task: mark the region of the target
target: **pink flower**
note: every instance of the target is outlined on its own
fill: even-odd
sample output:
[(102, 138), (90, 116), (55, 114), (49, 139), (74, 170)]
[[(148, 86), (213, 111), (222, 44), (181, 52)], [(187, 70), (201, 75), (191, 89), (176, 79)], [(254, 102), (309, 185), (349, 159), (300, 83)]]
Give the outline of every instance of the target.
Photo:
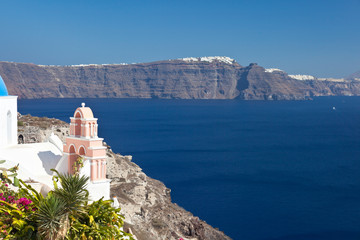
[(22, 204), (20, 205), (26, 206), (32, 203), (32, 201), (26, 198), (21, 198), (16, 201), (17, 204)]

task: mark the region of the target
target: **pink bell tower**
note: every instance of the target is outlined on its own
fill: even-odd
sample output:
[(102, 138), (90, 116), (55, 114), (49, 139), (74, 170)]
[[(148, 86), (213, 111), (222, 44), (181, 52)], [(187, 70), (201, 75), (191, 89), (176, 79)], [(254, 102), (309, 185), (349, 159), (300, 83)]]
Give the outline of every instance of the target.
[(94, 201), (103, 196), (107, 199), (109, 199), (110, 184), (108, 179), (106, 179), (106, 148), (103, 144), (103, 138), (98, 138), (98, 129), (97, 118), (94, 118), (92, 110), (88, 107), (85, 107), (85, 103), (82, 103), (80, 107), (75, 110), (74, 117), (70, 117), (70, 136), (66, 138), (66, 142), (63, 149), (64, 154), (67, 155), (68, 168), (68, 173), (74, 174), (74, 163), (80, 155), (83, 159), (83, 167), (79, 170), (79, 174), (89, 176), (90, 178), (88, 189)]

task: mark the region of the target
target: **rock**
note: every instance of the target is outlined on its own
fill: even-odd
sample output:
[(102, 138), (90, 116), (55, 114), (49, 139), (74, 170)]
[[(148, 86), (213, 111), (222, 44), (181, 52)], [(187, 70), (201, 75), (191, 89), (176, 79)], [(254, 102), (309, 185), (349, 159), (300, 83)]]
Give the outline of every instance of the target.
[(24, 115), (18, 114), (18, 144), (28, 143), (32, 143), (41, 142), (47, 141), (52, 133), (59, 137), (64, 143), (65, 137), (69, 135), (69, 124), (57, 119), (44, 117), (34, 117), (30, 115)]
[(237, 87), (241, 94), (236, 98), (247, 100), (294, 100), (307, 99), (317, 94), (312, 87), (308, 85), (307, 81), (301, 81), (290, 78), (285, 72), (281, 71), (267, 72), (263, 67), (259, 66), (255, 63), (253, 63), (248, 66), (242, 69), (240, 74), (240, 78)]
[(179, 206), (171, 202), (170, 190), (164, 184), (159, 181), (146, 176), (142, 171), (140, 167), (130, 161), (130, 157), (112, 153), (108, 151), (109, 156), (108, 161), (108, 177), (112, 179), (111, 186), (111, 194), (116, 195), (122, 208), (121, 212), (125, 217), (125, 221), (131, 225), (131, 228), (139, 240), (152, 239), (178, 239), (182, 237), (185, 239), (206, 239), (210, 240), (231, 239), (223, 233), (215, 229)]
[(236, 90), (237, 72), (241, 67), (238, 63), (228, 63), (220, 61), (214, 61), (210, 62), (206, 61), (189, 62), (180, 60), (173, 60), (127, 65), (98, 65), (76, 66), (42, 66), (33, 64), (23, 63), (0, 62), (0, 74), (4, 80), (8, 88), (10, 94), (19, 96), (19, 98), (81, 98), (85, 97), (120, 98), (161, 98), (202, 99), (226, 99), (233, 98), (238, 95)]
[(173, 60), (124, 65), (120, 64), (100, 65), (56, 66), (47, 66), (24, 63), (0, 62), (0, 73), (8, 88), (9, 93), (25, 99), (40, 98), (148, 98), (185, 99), (231, 99), (254, 100), (297, 100), (310, 99), (315, 96), (360, 95), (360, 88), (359, 73), (355, 73), (342, 81), (334, 81), (327, 79), (321, 81), (315, 78), (311, 80), (299, 80), (292, 78), (286, 73), (282, 71), (267, 71), (262, 67), (253, 62), (245, 68), (232, 60), (217, 58), (189, 58), (181, 60)]

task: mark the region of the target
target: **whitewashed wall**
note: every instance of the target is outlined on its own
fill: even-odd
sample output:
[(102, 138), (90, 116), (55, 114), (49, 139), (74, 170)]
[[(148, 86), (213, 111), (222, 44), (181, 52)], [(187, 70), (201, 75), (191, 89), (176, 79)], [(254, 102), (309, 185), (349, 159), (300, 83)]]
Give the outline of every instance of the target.
[(0, 147), (17, 144), (17, 96), (3, 96), (1, 97), (0, 98)]
[(94, 201), (98, 200), (103, 197), (104, 197), (104, 200), (109, 200), (110, 198), (110, 180), (108, 179), (105, 180), (92, 182), (90, 181), (87, 188), (89, 192), (90, 196), (89, 196), (92, 201)]

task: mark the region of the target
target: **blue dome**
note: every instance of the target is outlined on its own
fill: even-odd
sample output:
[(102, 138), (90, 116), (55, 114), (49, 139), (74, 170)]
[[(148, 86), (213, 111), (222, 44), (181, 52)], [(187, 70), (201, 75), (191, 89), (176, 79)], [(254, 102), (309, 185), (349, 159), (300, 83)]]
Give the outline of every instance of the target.
[(1, 77), (0, 75), (0, 96), (8, 96), (8, 92), (5, 84), (2, 78)]

